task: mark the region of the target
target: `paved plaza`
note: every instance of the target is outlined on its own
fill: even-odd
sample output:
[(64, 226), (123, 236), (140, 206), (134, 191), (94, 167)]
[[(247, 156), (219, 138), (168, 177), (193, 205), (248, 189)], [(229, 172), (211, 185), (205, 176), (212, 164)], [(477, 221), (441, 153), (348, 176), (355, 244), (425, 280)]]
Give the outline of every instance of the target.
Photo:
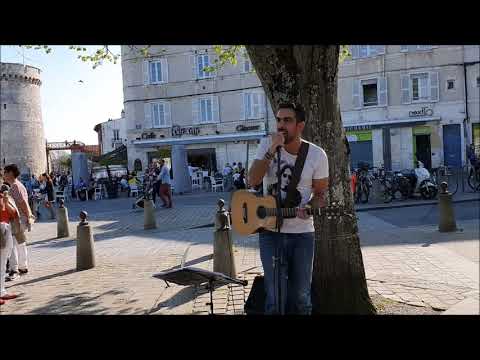
[[(178, 267), (186, 253), (186, 265), (213, 270), (213, 226), (217, 198), (222, 197), (228, 201), (230, 194), (201, 193), (174, 197), (174, 209), (156, 208), (157, 230), (143, 230), (143, 209), (132, 210), (132, 199), (123, 198), (97, 201), (67, 203), (70, 215), (70, 238), (56, 239), (56, 223), (49, 221), (38, 221), (29, 235), (29, 273), (7, 284), (7, 290), (20, 295), (0, 308), (1, 314), (208, 314), (209, 293), (204, 289), (166, 283), (151, 276), (161, 271)], [(457, 220), (459, 231), (452, 233), (439, 233), (432, 214), (436, 207), (432, 205), (415, 208), (363, 211), (358, 213), (361, 244), (369, 291), (393, 300), (417, 306), (425, 306), (440, 310), (446, 310), (465, 300), (478, 302), (479, 286), (479, 226), (475, 211), (479, 201), (457, 204), (465, 209), (471, 206), (472, 216), (461, 215)], [(257, 235), (241, 237), (234, 234), (235, 256), (238, 277), (250, 280), (247, 287), (220, 287), (214, 291), (215, 314), (240, 314), (254, 277), (263, 272), (259, 256)], [(78, 214), (81, 209), (87, 209), (95, 240), (96, 268), (84, 271), (76, 272), (76, 244), (75, 239)], [(415, 210), (425, 219), (409, 227), (388, 214), (395, 210), (399, 218)]]

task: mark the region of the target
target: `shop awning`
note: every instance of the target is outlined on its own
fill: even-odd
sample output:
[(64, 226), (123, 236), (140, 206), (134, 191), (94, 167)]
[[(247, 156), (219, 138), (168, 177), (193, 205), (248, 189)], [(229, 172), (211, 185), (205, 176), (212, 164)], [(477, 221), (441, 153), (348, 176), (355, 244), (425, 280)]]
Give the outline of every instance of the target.
[(166, 145), (178, 145), (201, 144), (209, 143), (226, 142), (239, 141), (254, 140), (262, 138), (266, 135), (265, 131), (255, 132), (250, 132), (229, 134), (200, 136), (195, 136), (176, 138), (158, 139), (154, 139), (134, 140), (133, 143), (135, 146), (142, 147), (163, 146)]

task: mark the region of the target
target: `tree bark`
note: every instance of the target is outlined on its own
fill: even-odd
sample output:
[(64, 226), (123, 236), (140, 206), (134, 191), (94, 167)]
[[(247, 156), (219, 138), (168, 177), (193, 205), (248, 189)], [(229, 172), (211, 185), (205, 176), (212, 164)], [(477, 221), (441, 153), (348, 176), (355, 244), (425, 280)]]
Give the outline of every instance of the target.
[(328, 202), (340, 204), (350, 216), (341, 216), (335, 220), (317, 216), (314, 218), (316, 243), (312, 287), (313, 314), (375, 314), (376, 312), (368, 293), (352, 194), (350, 186), (349, 156), (345, 132), (343, 128), (337, 94), (339, 55), (339, 46), (246, 46), (248, 54), (274, 110), (281, 102), (291, 102), (302, 105), (306, 112), (306, 123), (303, 138), (320, 146), (325, 150), (329, 161), (329, 177)]

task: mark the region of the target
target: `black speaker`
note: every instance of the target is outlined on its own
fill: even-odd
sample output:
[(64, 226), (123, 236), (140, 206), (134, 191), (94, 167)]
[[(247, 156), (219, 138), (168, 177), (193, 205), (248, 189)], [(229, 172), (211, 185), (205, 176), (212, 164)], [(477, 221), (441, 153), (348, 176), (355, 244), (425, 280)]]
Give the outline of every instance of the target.
[(254, 279), (251, 291), (245, 304), (244, 309), (246, 315), (263, 315), (265, 312), (265, 300), (266, 296), (264, 284), (264, 276), (256, 276)]

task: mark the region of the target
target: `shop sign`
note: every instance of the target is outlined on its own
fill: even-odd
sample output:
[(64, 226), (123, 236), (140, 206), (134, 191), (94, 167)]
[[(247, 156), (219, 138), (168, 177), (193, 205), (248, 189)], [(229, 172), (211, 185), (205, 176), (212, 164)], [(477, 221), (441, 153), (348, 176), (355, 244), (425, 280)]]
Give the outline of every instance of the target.
[(416, 117), (429, 116), (433, 116), (433, 109), (431, 109), (427, 107), (422, 107), (422, 109), (420, 110), (409, 111), (409, 117)]
[(200, 131), (200, 128), (198, 127), (187, 127), (173, 126), (172, 129), (172, 136), (175, 136), (180, 137), (183, 135), (199, 135)]
[(152, 139), (156, 138), (156, 137), (155, 133), (151, 132), (149, 132), (151, 133), (145, 132), (141, 134), (141, 139)]
[(260, 129), (260, 125), (250, 126), (242, 125), (238, 125), (236, 128), (237, 131), (247, 131), (258, 130)]
[(346, 135), (349, 142), (356, 141), (371, 141), (372, 139), (372, 132), (370, 131), (348, 131)]
[(429, 126), (416, 126), (412, 128), (413, 130), (413, 135), (430, 135), (431, 133), (431, 127)]

